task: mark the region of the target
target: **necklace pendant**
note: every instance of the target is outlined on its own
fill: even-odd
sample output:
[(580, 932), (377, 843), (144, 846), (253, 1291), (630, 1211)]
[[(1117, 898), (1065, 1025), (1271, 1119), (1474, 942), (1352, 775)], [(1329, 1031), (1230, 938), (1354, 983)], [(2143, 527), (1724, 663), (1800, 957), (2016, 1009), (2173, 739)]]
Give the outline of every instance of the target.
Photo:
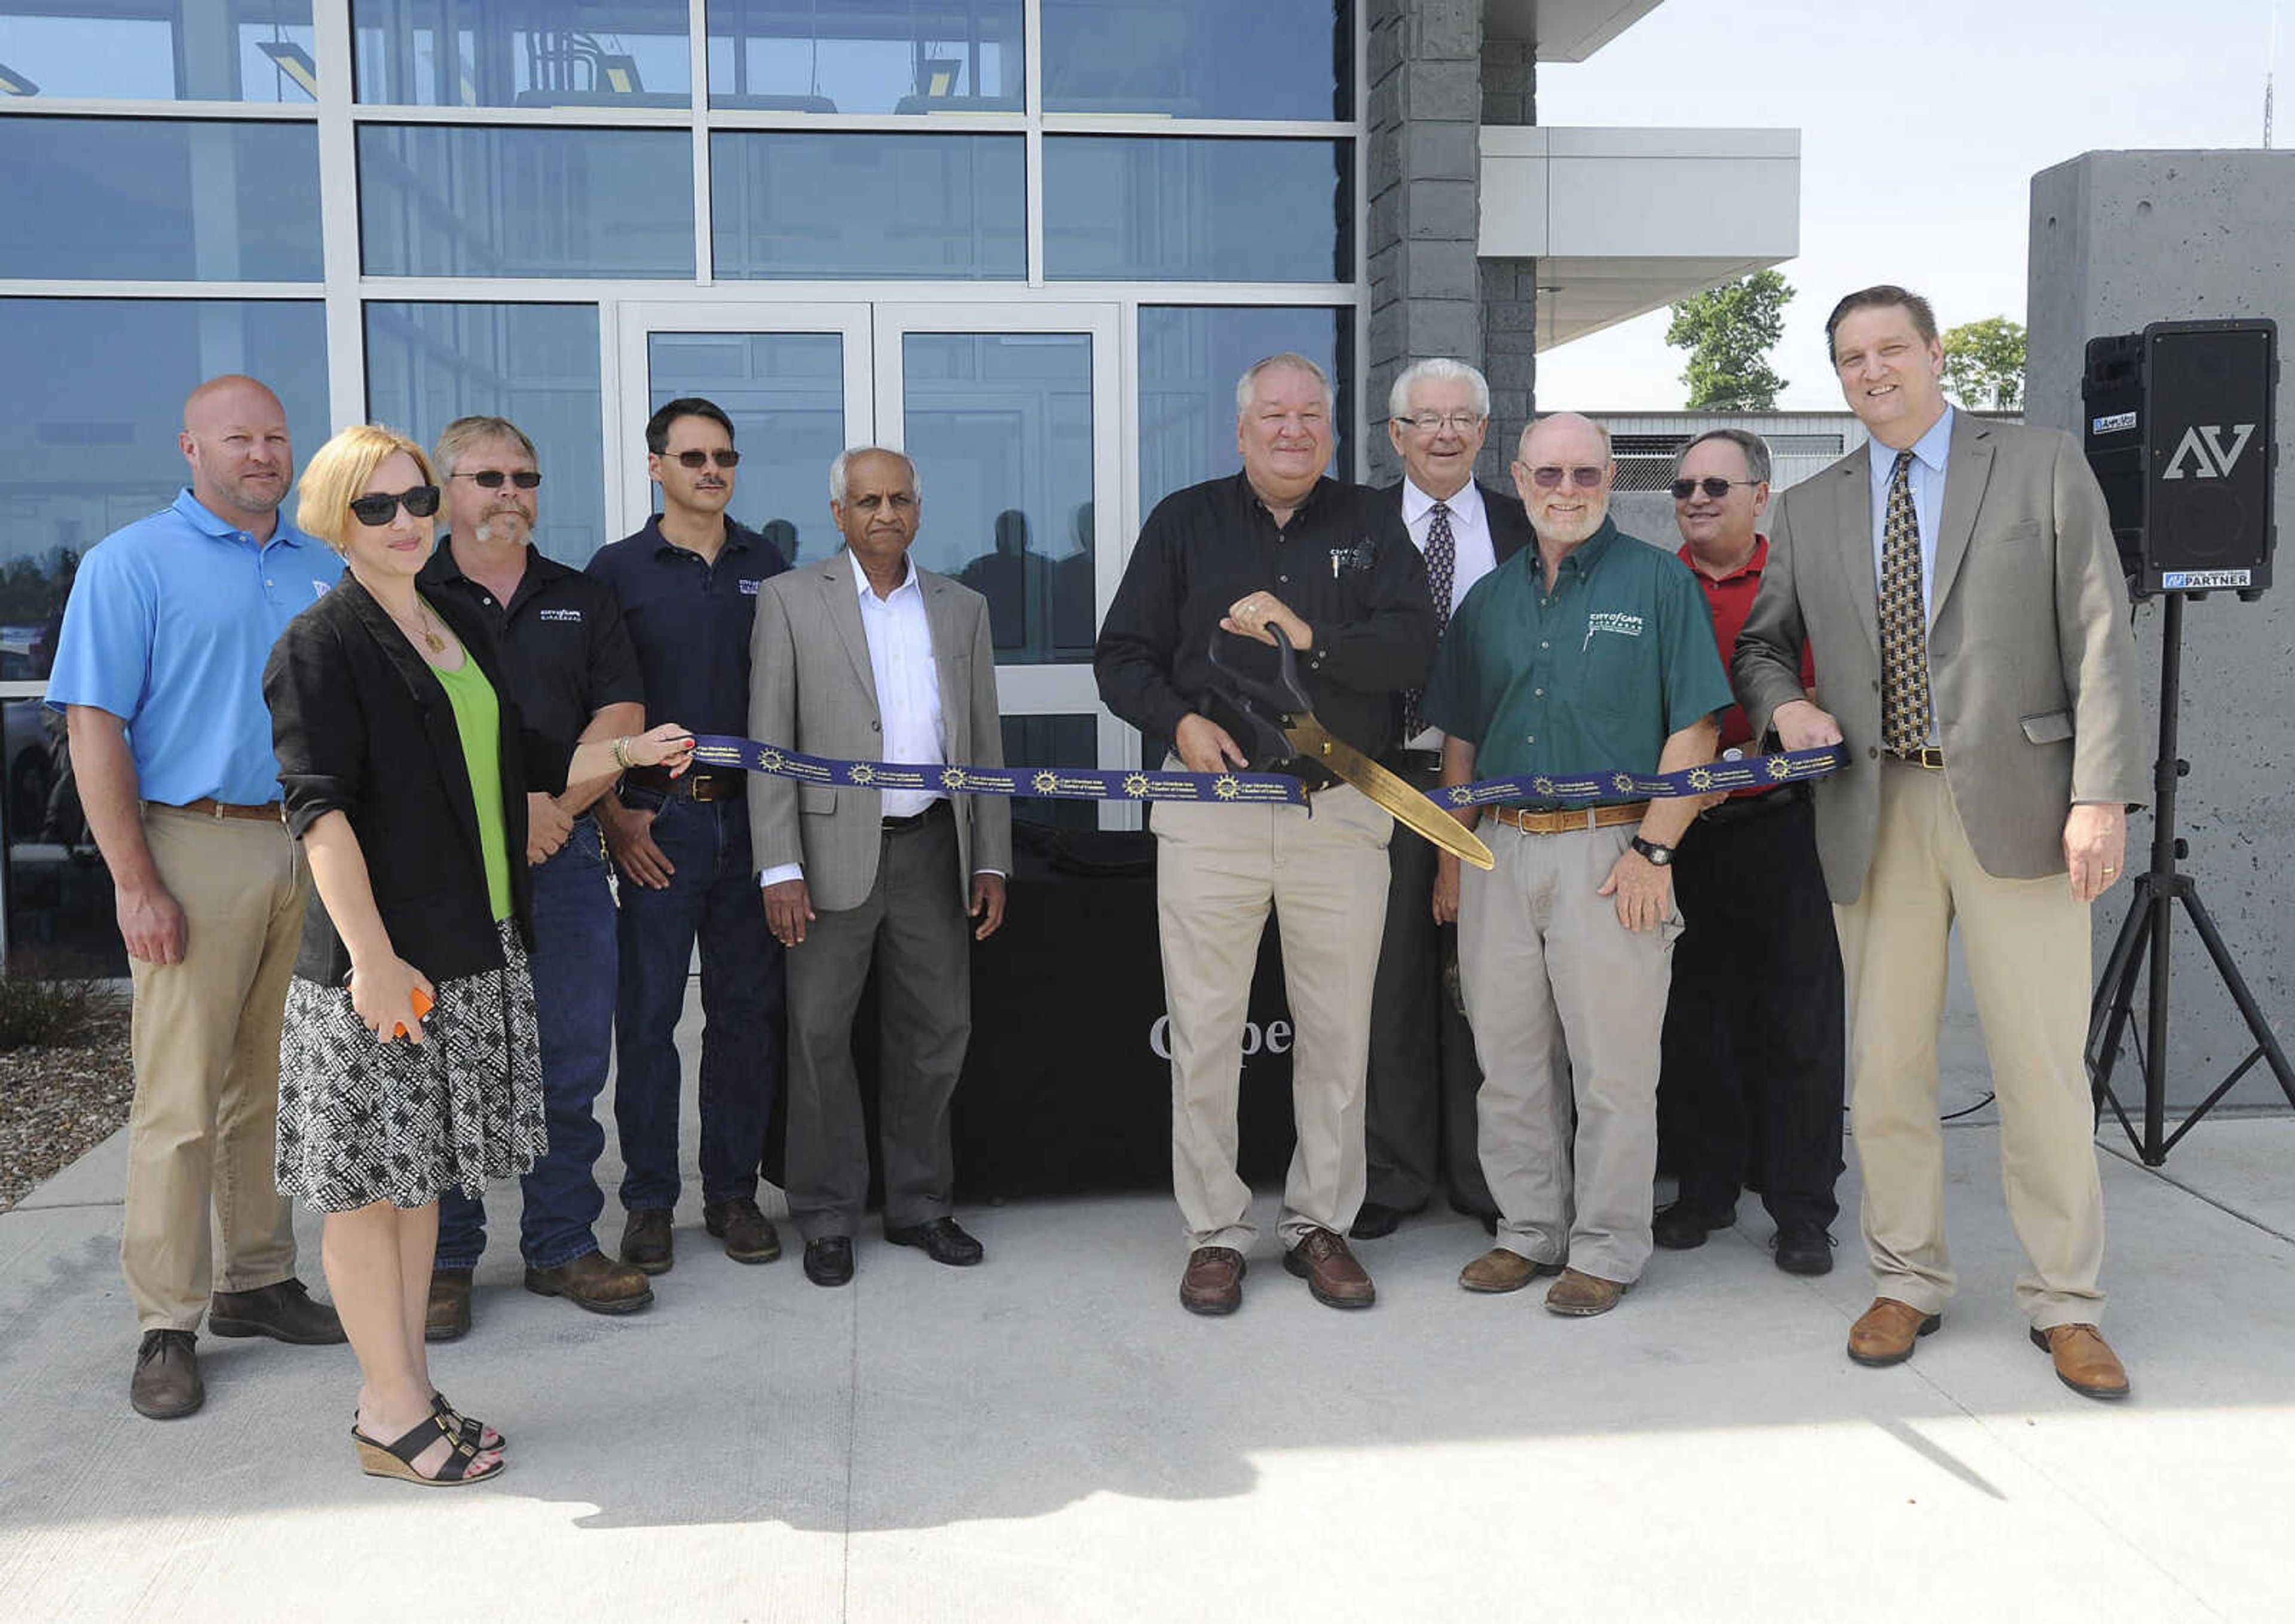
[(444, 639), (437, 633), (426, 629), (424, 635), (426, 644), (432, 654), (443, 654), (446, 649)]

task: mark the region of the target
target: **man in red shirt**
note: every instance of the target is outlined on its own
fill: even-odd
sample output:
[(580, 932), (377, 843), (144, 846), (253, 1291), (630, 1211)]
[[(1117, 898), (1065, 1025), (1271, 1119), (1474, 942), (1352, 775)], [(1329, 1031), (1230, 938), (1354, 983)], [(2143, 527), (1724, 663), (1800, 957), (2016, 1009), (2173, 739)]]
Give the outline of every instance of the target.
[[(1661, 1110), (1671, 1125), (1679, 1199), (1655, 1214), (1654, 1244), (1678, 1251), (1702, 1245), (1710, 1231), (1732, 1226), (1740, 1188), (1757, 1187), (1776, 1226), (1775, 1261), (1780, 1269), (1809, 1276), (1829, 1272), (1841, 1155), (1845, 1065), (1842, 967), (1815, 843), (1812, 808), (1804, 785), (1739, 791), (1707, 809), (1681, 843), (1673, 868), (1686, 931), (1677, 943), (1662, 1047)], [(1768, 543), (1755, 527), (1769, 500), (1770, 452), (1758, 435), (1725, 428), (1700, 436), (1678, 456), (1672, 489), (1683, 544), (1678, 552), (1704, 590), (1725, 665), (1759, 591)], [(1724, 757), (1758, 752), (1742, 709), (1725, 712), (1720, 739)], [(1813, 661), (1805, 649), (1802, 683), (1815, 690)]]

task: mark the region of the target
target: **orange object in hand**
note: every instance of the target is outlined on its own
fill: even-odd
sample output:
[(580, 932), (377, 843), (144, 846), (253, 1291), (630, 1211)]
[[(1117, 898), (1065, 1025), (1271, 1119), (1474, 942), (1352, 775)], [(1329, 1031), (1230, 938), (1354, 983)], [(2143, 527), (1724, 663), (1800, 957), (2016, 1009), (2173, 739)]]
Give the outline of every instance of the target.
[[(416, 986), (411, 992), (411, 1004), (413, 1014), (418, 1021), (427, 1016), (434, 1006), (433, 1000), (421, 987)], [(392, 1037), (406, 1037), (408, 1029), (404, 1022), (394, 1023)]]

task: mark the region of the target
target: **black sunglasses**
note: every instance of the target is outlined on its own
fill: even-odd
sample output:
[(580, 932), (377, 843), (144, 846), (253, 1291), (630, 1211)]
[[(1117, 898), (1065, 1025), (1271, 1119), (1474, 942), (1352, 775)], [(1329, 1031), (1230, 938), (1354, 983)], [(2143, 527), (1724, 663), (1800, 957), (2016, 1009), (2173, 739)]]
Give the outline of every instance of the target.
[(719, 469), (731, 469), (738, 465), (741, 455), (737, 450), (726, 449), (714, 452), (693, 450), (674, 453), (665, 453), (689, 469), (699, 469), (713, 459)]
[(482, 488), (489, 490), (500, 490), (507, 479), (519, 489), (530, 491), (537, 488), (543, 478), (538, 471), (527, 469), (506, 473), (501, 470), (487, 469), (466, 473), (457, 473), (449, 477), (468, 478)]
[(390, 522), (396, 509), (402, 505), (412, 518), (429, 518), (437, 513), (440, 501), (440, 493), (437, 486), (424, 485), (396, 494), (370, 494), (352, 500), (348, 504), (351, 512), (363, 526), (380, 526)]
[(1750, 486), (1760, 483), (1753, 480), (1730, 480), (1717, 477), (1705, 477), (1701, 479), (1681, 478), (1674, 480), (1670, 489), (1675, 501), (1688, 501), (1700, 488), (1708, 499), (1718, 501), (1725, 497), (1731, 488), (1741, 486)]

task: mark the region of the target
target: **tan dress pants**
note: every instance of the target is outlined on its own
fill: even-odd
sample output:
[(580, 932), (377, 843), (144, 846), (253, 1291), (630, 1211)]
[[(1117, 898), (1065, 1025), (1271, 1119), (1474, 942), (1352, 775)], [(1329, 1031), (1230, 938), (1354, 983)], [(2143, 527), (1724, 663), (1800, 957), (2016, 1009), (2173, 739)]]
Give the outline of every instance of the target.
[(1649, 1260), (1656, 1156), (1655, 1100), (1673, 942), (1681, 931), (1678, 910), (1654, 932), (1628, 931), (1599, 888), (1636, 832), (1633, 825), (1537, 835), (1486, 818), (1479, 827), (1497, 862), (1491, 873), (1463, 868), (1459, 924), (1461, 983), (1484, 1078), (1476, 1104), (1482, 1168), (1499, 1209), (1498, 1245), (1539, 1263), (1566, 1264), (1614, 1283), (1637, 1281)]
[(1270, 907), (1277, 915), (1293, 1027), (1292, 1085), (1297, 1144), (1289, 1166), (1278, 1231), (1287, 1249), (1318, 1226), (1344, 1235), (1363, 1199), (1366, 1174), (1363, 1112), (1371, 998), (1380, 946), (1389, 867), (1385, 846), (1394, 835), (1392, 816), (1347, 786), (1315, 793), (1311, 812), (1296, 807), (1162, 803), (1152, 812), (1158, 845), (1159, 935), (1170, 1023), (1174, 1190), (1193, 1247), (1217, 1245), (1246, 1251), (1257, 1233), (1249, 1217), (1250, 1190), (1236, 1171), (1241, 1048), (1254, 967)]
[(1930, 1314), (1941, 1311), (1956, 1286), (1944, 1230), (1938, 1036), (1946, 992), (1948, 935), (1956, 922), (1987, 1048), (1999, 1113), (2002, 1174), (2009, 1214), (2029, 1260), (2014, 1287), (2020, 1307), (2037, 1328), (2099, 1319), (2103, 1221), (2089, 1083), (2083, 1059), (2090, 983), (2090, 908), (2074, 899), (2064, 873), (2028, 880), (1993, 878), (1977, 863), (1943, 772), (1884, 762), (1874, 856), (1858, 902), (1836, 910), (1850, 1026), (1851, 1128), (1865, 1187), (1861, 1219), (1876, 1292)]
[(274, 1184), (280, 1041), (285, 999), (311, 886), (300, 845), (280, 823), (215, 818), (147, 804), (144, 832), (159, 877), (186, 916), (186, 955), (166, 967), (131, 959), (134, 992), (132, 1045), (135, 1081), (121, 1260), (142, 1331), (198, 1329), (212, 1289), (252, 1291), (291, 1277), (297, 1260), (290, 1206)]

